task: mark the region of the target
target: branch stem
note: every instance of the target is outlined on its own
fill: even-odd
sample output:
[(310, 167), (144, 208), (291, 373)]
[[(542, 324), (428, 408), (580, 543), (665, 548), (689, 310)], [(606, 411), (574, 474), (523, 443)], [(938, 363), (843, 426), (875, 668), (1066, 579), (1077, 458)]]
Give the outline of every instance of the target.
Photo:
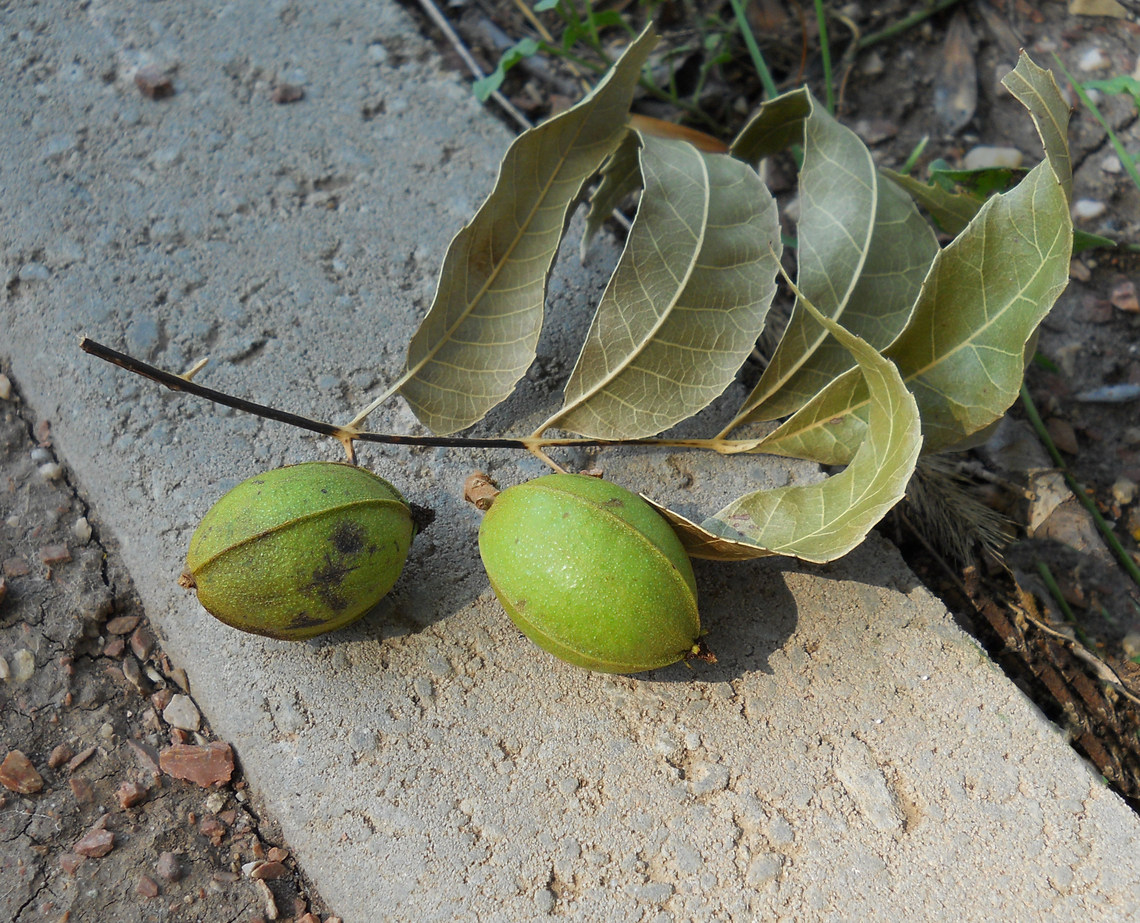
[[(351, 425), (341, 426), (308, 418), (197, 384), (191, 380), (190, 373), (180, 375), (164, 370), (83, 336), (79, 347), (87, 353), (174, 391), (184, 392), (247, 413), (336, 439), (349, 448), (354, 441), (406, 446), (479, 449), (524, 449), (544, 458), (543, 449), (562, 447), (586, 447), (635, 446), (657, 449), (699, 449), (731, 454), (742, 451), (755, 444), (755, 440), (693, 439), (665, 439), (661, 438), (621, 439), (506, 437), (421, 436), (362, 431)], [(193, 371), (202, 368), (200, 363)]]

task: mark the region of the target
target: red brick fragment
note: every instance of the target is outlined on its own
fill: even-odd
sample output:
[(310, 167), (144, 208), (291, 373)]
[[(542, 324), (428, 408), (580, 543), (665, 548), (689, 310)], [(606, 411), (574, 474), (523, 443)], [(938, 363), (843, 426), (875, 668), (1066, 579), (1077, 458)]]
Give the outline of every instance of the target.
[(158, 65), (151, 64), (142, 67), (135, 73), (134, 82), (141, 93), (151, 99), (162, 99), (173, 95), (174, 89), (171, 77)]
[(3, 573), (6, 577), (11, 578), (28, 575), (31, 569), (27, 561), (23, 557), (16, 556), (6, 559), (3, 563)]
[(100, 828), (96, 828), (89, 831), (74, 844), (73, 849), (78, 855), (94, 858), (100, 858), (111, 852), (114, 847), (114, 835), (112, 831)]
[(146, 625), (142, 625), (137, 628), (131, 636), (130, 641), (130, 645), (133, 652), (139, 660), (145, 662), (155, 646), (156, 640), (152, 632), (148, 629)]
[(136, 615), (134, 616), (118, 616), (110, 620), (106, 623), (105, 630), (112, 635), (126, 635), (131, 633), (137, 627), (141, 617)]
[(131, 781), (121, 783), (116, 793), (120, 806), (125, 809), (132, 808), (145, 801), (148, 795), (147, 789), (138, 783)]
[(67, 762), (67, 768), (69, 772), (73, 772), (81, 765), (85, 762), (95, 753), (97, 748), (94, 746), (89, 746), (73, 757)]
[(163, 771), (173, 777), (189, 781), (204, 787), (227, 783), (235, 770), (231, 746), (222, 742), (213, 742), (206, 745), (175, 744), (160, 752), (159, 763)]
[(44, 783), (42, 777), (22, 751), (18, 750), (11, 750), (0, 764), (0, 783), (13, 792), (26, 795), (38, 793), (43, 789)]
[(270, 880), (286, 877), (289, 873), (288, 869), (282, 862), (264, 862), (252, 870), (250, 877), (254, 879)]
[(70, 551), (66, 544), (51, 544), (40, 549), (40, 558), (42, 563), (46, 565), (55, 565), (69, 562), (73, 559)]
[(47, 765), (51, 768), (55, 769), (66, 763), (73, 757), (74, 753), (70, 746), (66, 742), (58, 745), (54, 748), (49, 756)]

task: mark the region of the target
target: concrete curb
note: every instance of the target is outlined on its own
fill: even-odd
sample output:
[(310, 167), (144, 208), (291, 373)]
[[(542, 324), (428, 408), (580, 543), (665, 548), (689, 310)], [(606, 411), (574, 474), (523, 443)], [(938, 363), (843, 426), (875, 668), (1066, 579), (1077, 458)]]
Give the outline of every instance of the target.
[[(4, 85), (14, 88), (0, 116), (5, 288), (0, 356), (43, 419), (90, 501), (100, 534), (114, 537), (151, 615), (216, 731), (232, 743), (308, 873), (344, 920), (529, 919), (550, 913), (581, 920), (753, 919), (1122, 919), (1140, 906), (1140, 824), (908, 572), (893, 549), (875, 539), (830, 568), (775, 562), (697, 568), (704, 616), (721, 663), (623, 678), (593, 675), (559, 664), (521, 639), (486, 588), (474, 544), (479, 517), (460, 500), (463, 477), (477, 466), (510, 484), (539, 473), (538, 465), (507, 454), (363, 450), (362, 460), (438, 513), (392, 596), (361, 623), (332, 637), (299, 646), (246, 637), (211, 621), (175, 583), (192, 527), (223, 489), (266, 466), (338, 454), (338, 446), (163, 391), (79, 354), (81, 333), (176, 369), (209, 352), (216, 361), (199, 381), (323, 419), (344, 420), (400, 368), (404, 346), (429, 302), (445, 244), (485, 195), (509, 137), (442, 66), (395, 3), (156, 5), (119, 0), (83, 6), (52, 0), (5, 13)], [(750, 460), (728, 468), (698, 457), (608, 453), (604, 466), (614, 480), (708, 510), (739, 485), (814, 478), (810, 469)], [(566, 264), (552, 281), (551, 326), (539, 350), (544, 370), (487, 423), (491, 430), (546, 413), (570, 364), (604, 273)], [(163, 101), (142, 97), (130, 78), (146, 62), (170, 70), (176, 95)], [(396, 401), (369, 421), (377, 428), (413, 432), (415, 419)], [(276, 83), (302, 84), (306, 98), (289, 106), (270, 101)]]

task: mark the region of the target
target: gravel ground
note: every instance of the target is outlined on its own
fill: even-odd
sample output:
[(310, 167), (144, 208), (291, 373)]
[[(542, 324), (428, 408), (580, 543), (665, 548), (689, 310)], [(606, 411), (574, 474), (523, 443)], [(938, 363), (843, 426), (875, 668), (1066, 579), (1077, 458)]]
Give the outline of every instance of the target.
[(288, 920), (309, 923), (334, 921), (297, 868), (272, 821), (264, 818), (228, 743), (216, 739), (197, 708), (185, 674), (161, 649), (111, 544), (102, 537), (52, 449), (50, 421), (37, 420), (5, 375), (0, 385), (0, 635), (0, 918), (15, 921), (240, 921)]

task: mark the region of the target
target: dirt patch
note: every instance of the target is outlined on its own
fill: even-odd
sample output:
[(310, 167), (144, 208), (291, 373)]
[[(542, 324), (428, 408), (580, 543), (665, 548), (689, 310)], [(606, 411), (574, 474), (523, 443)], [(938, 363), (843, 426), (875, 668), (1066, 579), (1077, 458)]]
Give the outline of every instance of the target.
[(0, 762), (0, 918), (21, 923), (68, 920), (163, 921), (188, 920), (235, 921), (293, 920), (317, 923), (327, 911), (291, 858), (272, 822), (265, 818), (241, 776), (239, 758), (225, 742), (215, 740), (195, 704), (185, 674), (165, 655), (113, 550), (104, 543), (51, 446), (50, 424), (32, 419), (14, 387), (0, 404)]

